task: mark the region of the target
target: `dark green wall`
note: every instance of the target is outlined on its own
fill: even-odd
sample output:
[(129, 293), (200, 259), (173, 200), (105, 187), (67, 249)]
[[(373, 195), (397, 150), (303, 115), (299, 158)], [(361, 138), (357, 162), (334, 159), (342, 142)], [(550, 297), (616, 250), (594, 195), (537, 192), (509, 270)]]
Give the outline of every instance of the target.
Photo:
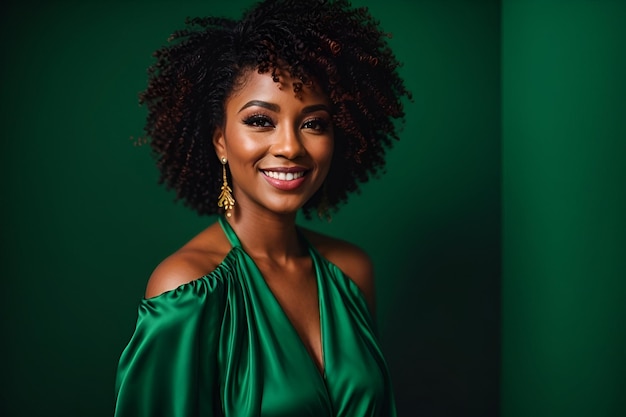
[[(398, 406), (402, 416), (494, 416), (498, 413), (500, 320), (500, 46), (499, 5), (497, 1), (433, 1), (424, 2), (378, 2), (374, 10), (389, 18), (400, 55), (406, 63), (404, 69), (416, 98), (408, 116), (408, 121), (402, 140), (390, 155), (388, 174), (370, 188), (350, 209), (372, 228), (362, 239), (378, 266), (379, 318), (398, 398)], [(349, 223), (346, 230), (362, 229), (359, 223)], [(345, 210), (346, 219), (351, 219), (352, 211)], [(390, 4), (403, 4), (392, 9)]]
[(522, 1), (504, 0), (503, 5), (503, 234), (504, 238), (502, 415), (507, 417), (528, 416), (623, 416), (626, 410), (626, 24), (626, 1)]
[[(4, 276), (1, 303), (2, 320), (0, 414), (8, 416), (110, 416), (113, 408), (113, 380), (118, 357), (133, 330), (137, 303), (153, 266), (214, 219), (196, 217), (156, 184), (156, 170), (147, 148), (134, 148), (129, 137), (141, 135), (144, 112), (137, 104), (137, 93), (145, 87), (145, 70), (152, 60), (150, 55), (187, 16), (218, 12), (235, 15), (250, 1), (211, 2), (203, 1), (64, 2), (10, 2), (0, 17), (2, 44), (0, 119), (3, 127), (0, 172), (2, 176), (2, 261)], [(402, 71), (416, 98), (407, 108), (407, 123), (400, 142), (389, 154), (388, 174), (366, 186), (329, 224), (314, 220), (311, 226), (358, 243), (370, 253), (376, 263), (380, 332), (394, 381), (401, 416), (494, 416), (498, 410), (500, 257), (500, 51), (499, 3), (495, 1), (359, 1), (356, 5), (368, 5), (393, 37), (391, 42), (404, 65)]]

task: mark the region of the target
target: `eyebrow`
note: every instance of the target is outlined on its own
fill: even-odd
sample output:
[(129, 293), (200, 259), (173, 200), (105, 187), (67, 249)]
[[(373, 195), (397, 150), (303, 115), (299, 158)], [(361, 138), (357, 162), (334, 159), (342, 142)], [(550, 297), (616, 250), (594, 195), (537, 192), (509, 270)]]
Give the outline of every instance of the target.
[(311, 105), (304, 108), (303, 108), (302, 112), (303, 114), (307, 114), (312, 113), (318, 111), (325, 111), (330, 114), (331, 114), (330, 107), (324, 104), (314, 104), (316, 105)]
[(238, 113), (242, 111), (247, 108), (254, 106), (262, 107), (275, 112), (279, 112), (281, 107), (276, 104), (263, 101), (259, 100), (252, 100), (243, 105), (240, 109)]
[[(280, 112), (280, 106), (276, 104), (260, 100), (251, 100), (245, 104), (239, 109), (238, 113), (249, 107), (256, 106), (265, 108), (274, 112)], [(331, 113), (329, 106), (322, 104), (315, 104), (313, 105), (307, 106), (302, 109), (302, 114), (307, 114), (312, 113), (318, 111), (325, 111)]]

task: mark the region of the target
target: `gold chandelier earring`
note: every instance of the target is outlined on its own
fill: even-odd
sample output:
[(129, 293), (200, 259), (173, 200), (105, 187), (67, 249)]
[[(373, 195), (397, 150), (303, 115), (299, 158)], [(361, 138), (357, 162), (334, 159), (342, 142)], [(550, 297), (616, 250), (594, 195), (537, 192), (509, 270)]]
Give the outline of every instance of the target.
[(226, 168), (227, 160), (224, 156), (220, 160), (223, 166), (223, 184), (221, 187), (221, 192), (218, 198), (218, 207), (223, 208), (225, 212), (227, 217), (231, 217), (232, 213), (231, 211), (235, 205), (235, 201), (232, 195), (232, 189), (228, 185)]

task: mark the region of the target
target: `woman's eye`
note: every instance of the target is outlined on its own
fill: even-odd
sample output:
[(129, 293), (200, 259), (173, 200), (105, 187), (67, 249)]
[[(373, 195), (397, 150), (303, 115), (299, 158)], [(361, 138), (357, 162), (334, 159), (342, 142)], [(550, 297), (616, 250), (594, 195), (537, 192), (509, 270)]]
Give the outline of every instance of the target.
[(269, 117), (260, 115), (255, 115), (247, 118), (242, 121), (246, 125), (254, 127), (272, 127), (274, 126), (272, 121)]
[(310, 119), (312, 120), (308, 120), (303, 123), (303, 129), (310, 129), (319, 132), (325, 132), (328, 128), (328, 123), (326, 120), (322, 119)]

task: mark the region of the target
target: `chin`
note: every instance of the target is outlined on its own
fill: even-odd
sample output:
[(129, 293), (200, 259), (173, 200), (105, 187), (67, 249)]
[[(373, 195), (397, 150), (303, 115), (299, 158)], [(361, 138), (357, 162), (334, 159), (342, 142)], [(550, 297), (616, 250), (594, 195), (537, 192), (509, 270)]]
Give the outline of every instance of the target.
[(284, 201), (276, 201), (269, 204), (265, 207), (270, 211), (277, 214), (284, 215), (293, 214), (299, 212), (308, 200), (297, 202), (289, 202), (282, 200)]

